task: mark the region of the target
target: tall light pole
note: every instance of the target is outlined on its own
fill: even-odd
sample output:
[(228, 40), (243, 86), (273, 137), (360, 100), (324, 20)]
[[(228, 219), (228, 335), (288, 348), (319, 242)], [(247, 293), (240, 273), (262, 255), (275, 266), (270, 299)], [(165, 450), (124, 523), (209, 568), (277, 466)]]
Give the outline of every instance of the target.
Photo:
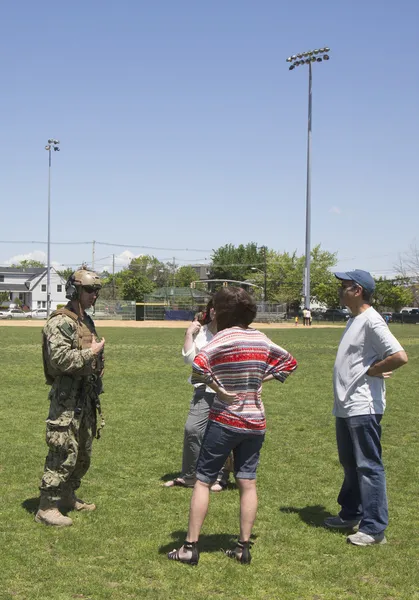
[(329, 60), (329, 56), (330, 48), (326, 47), (308, 51), (287, 58), (286, 61), (292, 63), (289, 67), (290, 72), (299, 66), (308, 65), (309, 69), (308, 104), (308, 124), (307, 147), (307, 165), (306, 188), (306, 224), (305, 247), (305, 266), (303, 278), (303, 291), (305, 307), (310, 308), (310, 266), (311, 242), (310, 238), (311, 230), (311, 147), (312, 125), (312, 65), (317, 62), (318, 63)]
[(51, 179), (51, 150), (60, 151), (59, 144), (60, 144), (59, 140), (54, 139), (50, 138), (52, 139), (48, 139), (48, 143), (45, 147), (49, 154), (49, 160), (48, 183), (48, 230), (47, 253), (47, 318), (50, 316), (51, 300), (50, 267), (51, 269), (50, 242), (50, 221)]
[(264, 305), (266, 301), (266, 271), (262, 271), (261, 269), (254, 267), (253, 267), (250, 269), (254, 272), (258, 272), (263, 274), (264, 276), (264, 287), (258, 286), (256, 287), (261, 287), (262, 291), (262, 301)]

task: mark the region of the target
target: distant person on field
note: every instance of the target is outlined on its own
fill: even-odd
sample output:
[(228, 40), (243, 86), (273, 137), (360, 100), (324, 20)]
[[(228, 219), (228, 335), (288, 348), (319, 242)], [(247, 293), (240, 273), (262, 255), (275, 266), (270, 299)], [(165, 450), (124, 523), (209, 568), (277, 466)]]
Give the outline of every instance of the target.
[[(62, 514), (61, 510), (92, 511), (97, 507), (78, 498), (76, 492), (90, 465), (93, 437), (99, 437), (99, 430), (104, 424), (100, 407), (99, 395), (102, 391), (103, 357), (104, 339), (99, 340), (93, 321), (85, 311), (94, 305), (102, 285), (99, 276), (94, 272), (83, 268), (73, 273), (66, 284), (66, 297), (70, 300), (66, 306), (53, 312), (45, 324), (43, 331), (43, 356), (46, 381), (51, 387), (49, 394), (50, 407), (46, 425), (46, 439), (49, 449), (40, 488), (40, 505), (35, 517), (36, 522), (59, 527), (72, 525), (72, 519)], [(98, 414), (102, 421), (98, 428), (97, 421)]]
[(386, 543), (384, 532), (388, 524), (388, 513), (385, 472), (382, 460), (381, 437), (381, 421), (385, 408), (385, 378), (392, 376), (392, 371), (407, 363), (407, 355), (382, 318), (371, 305), (371, 298), (376, 285), (370, 273), (362, 270), (346, 272), (334, 273), (341, 282), (339, 294), (341, 303), (350, 309), (352, 316), (348, 321), (339, 346), (334, 367), (334, 414), (336, 418), (336, 434), (339, 459), (344, 471), (344, 479), (338, 498), (341, 510), (338, 516), (325, 519), (325, 526), (330, 528), (349, 529), (359, 526), (359, 531), (347, 537), (347, 541), (358, 546)]
[(310, 326), (311, 324), (311, 312), (309, 308), (307, 307), (305, 307), (303, 311), (303, 325), (306, 326)]
[[(193, 488), (196, 480), (196, 466), (208, 420), (210, 410), (215, 398), (215, 393), (212, 389), (201, 382), (194, 383), (194, 390), (184, 431), (183, 454), (181, 476), (164, 483), (165, 487), (180, 487)], [(213, 339), (217, 329), (217, 325), (212, 300), (210, 300), (204, 312), (198, 314), (186, 330), (182, 353), (185, 364), (192, 365), (197, 354)], [(211, 490), (217, 492), (224, 490), (227, 486), (230, 471), (223, 466)]]
[(224, 287), (214, 295), (214, 307), (216, 312), (218, 332), (211, 341), (194, 359), (192, 382), (203, 382), (216, 392), (196, 469), (196, 481), (191, 501), (187, 536), (182, 546), (168, 553), (168, 558), (193, 565), (198, 564), (199, 554), (197, 543), (208, 510), (210, 489), (229, 454), (233, 450), (234, 460), (234, 472), (240, 493), (240, 537), (234, 549), (228, 550), (226, 554), (244, 564), (250, 563), (250, 538), (257, 509), (256, 474), (260, 451), (264, 440), (266, 424), (264, 408), (261, 397), (262, 384), (274, 378), (282, 382), (297, 368), (296, 360), (285, 350), (274, 343), (262, 333), (249, 327), (256, 315), (256, 303), (244, 289), (233, 287)]

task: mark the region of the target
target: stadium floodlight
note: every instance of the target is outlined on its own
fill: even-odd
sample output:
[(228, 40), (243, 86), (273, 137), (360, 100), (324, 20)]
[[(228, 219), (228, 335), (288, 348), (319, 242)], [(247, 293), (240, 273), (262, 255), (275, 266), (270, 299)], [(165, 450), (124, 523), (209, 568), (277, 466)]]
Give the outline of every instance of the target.
[(47, 250), (47, 319), (50, 315), (51, 305), (51, 284), (50, 280), (51, 260), (50, 245), (51, 247), (50, 238), (50, 216), (51, 194), (51, 150), (58, 151), (61, 149), (57, 146), (61, 143), (58, 140), (52, 138), (48, 139), (48, 143), (45, 147), (49, 154), (48, 188), (48, 223), (47, 227), (48, 231)]
[[(289, 66), (290, 71), (301, 65), (308, 64), (309, 70), (308, 105), (308, 124), (307, 147), (306, 203), (306, 221), (305, 244), (305, 265), (303, 279), (303, 291), (305, 307), (310, 308), (310, 274), (311, 232), (311, 147), (312, 125), (312, 64), (330, 60), (329, 54), (330, 50), (329, 46), (321, 48), (291, 56), (291, 60), (296, 58), (304, 60), (298, 60)], [(288, 58), (286, 62), (292, 62)]]

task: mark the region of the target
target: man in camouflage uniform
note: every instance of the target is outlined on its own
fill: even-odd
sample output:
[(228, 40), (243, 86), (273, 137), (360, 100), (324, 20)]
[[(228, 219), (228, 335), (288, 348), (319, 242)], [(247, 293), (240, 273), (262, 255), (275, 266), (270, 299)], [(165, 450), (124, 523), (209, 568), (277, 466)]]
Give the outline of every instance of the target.
[(46, 458), (44, 472), (40, 487), (41, 493), (39, 509), (35, 517), (35, 521), (56, 526), (72, 526), (72, 520), (61, 513), (59, 509), (93, 511), (96, 507), (77, 498), (75, 493), (90, 465), (93, 436), (98, 437), (97, 410), (101, 418), (99, 395), (101, 391), (101, 379), (103, 372), (103, 351), (105, 340), (98, 338), (93, 321), (85, 311), (95, 304), (102, 283), (96, 273), (83, 268), (73, 273), (66, 284), (66, 297), (70, 300), (66, 307), (53, 312), (43, 329), (43, 348), (44, 368), (47, 382), (52, 386), (49, 394), (50, 406), (46, 429), (46, 440), (50, 450)]

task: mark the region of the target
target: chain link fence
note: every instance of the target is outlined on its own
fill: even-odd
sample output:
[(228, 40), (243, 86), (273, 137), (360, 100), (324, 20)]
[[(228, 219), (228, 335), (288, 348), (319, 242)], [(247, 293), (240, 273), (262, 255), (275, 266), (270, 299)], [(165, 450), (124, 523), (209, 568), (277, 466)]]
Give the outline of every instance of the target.
[(113, 301), (102, 300), (99, 298), (96, 302), (94, 307), (93, 307), (87, 311), (92, 317), (95, 320), (136, 320), (136, 304), (134, 301), (122, 300)]

